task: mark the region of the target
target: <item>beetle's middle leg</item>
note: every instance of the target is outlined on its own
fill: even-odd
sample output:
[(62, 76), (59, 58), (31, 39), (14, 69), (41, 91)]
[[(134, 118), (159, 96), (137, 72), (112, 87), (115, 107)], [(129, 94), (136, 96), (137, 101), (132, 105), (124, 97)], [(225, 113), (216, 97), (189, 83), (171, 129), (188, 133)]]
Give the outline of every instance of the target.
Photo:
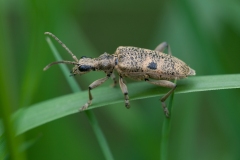
[(163, 42), (159, 44), (155, 49), (155, 51), (163, 52), (165, 48), (168, 48), (168, 54), (171, 55), (172, 55), (170, 46), (167, 42)]
[(107, 74), (107, 76), (103, 78), (97, 80), (90, 84), (89, 87), (88, 91), (89, 95), (89, 101), (79, 110), (81, 111), (86, 110), (89, 106), (89, 104), (90, 106), (93, 98), (91, 92), (91, 90), (99, 86), (105, 82), (107, 80), (108, 80), (111, 75), (112, 74)]
[(163, 109), (166, 116), (167, 117), (169, 117), (169, 112), (167, 107), (166, 106), (165, 102), (168, 97), (172, 94), (175, 89), (177, 85), (174, 83), (170, 81), (165, 80), (151, 81), (150, 81), (147, 79), (146, 81), (149, 83), (160, 86), (170, 88), (172, 89), (165, 95), (159, 100), (161, 100)]
[(115, 87), (117, 84), (117, 82), (115, 74), (112, 72), (111, 77), (112, 81), (113, 79), (113, 84), (110, 86)]
[(123, 79), (120, 75), (119, 80), (119, 84), (123, 94), (124, 94), (125, 100), (125, 104), (126, 108), (130, 108), (130, 106), (128, 92), (127, 86), (124, 84)]

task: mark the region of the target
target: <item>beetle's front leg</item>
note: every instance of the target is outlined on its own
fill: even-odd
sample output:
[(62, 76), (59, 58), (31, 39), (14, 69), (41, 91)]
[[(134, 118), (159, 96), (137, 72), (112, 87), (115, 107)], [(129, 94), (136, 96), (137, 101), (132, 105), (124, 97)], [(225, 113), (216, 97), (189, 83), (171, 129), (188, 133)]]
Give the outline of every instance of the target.
[(151, 81), (148, 80), (146, 81), (152, 84), (164, 87), (171, 88), (171, 90), (165, 95), (159, 100), (161, 100), (163, 109), (166, 116), (167, 117), (169, 117), (169, 112), (167, 107), (166, 106), (165, 102), (168, 97), (172, 94), (175, 89), (177, 85), (174, 83), (170, 81), (165, 80)]
[(119, 84), (123, 94), (124, 94), (125, 100), (125, 104), (126, 108), (130, 108), (130, 106), (128, 92), (127, 86), (124, 84), (123, 79), (120, 75), (119, 80)]
[(111, 74), (107, 74), (107, 76), (103, 78), (97, 80), (90, 84), (89, 87), (88, 91), (89, 95), (89, 101), (79, 110), (81, 111), (86, 110), (91, 104), (93, 98), (91, 92), (91, 90), (99, 86), (105, 82), (105, 81), (109, 79), (110, 75)]

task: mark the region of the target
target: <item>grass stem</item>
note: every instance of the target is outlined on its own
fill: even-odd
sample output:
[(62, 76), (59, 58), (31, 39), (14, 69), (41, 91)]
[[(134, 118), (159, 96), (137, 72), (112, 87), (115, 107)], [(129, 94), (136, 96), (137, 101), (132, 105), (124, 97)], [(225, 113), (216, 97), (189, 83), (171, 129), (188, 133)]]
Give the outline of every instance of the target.
[[(168, 149), (169, 141), (169, 137), (171, 126), (172, 109), (172, 107), (174, 96), (174, 92), (173, 92), (170, 97), (169, 102), (168, 108), (170, 115), (168, 118), (165, 116), (164, 119), (162, 130), (161, 144), (160, 149), (160, 159), (163, 160), (167, 160), (168, 158)], [(174, 82), (176, 85), (177, 80), (175, 80)]]
[[(93, 112), (88, 110), (89, 111), (85, 111), (86, 114), (91, 125), (101, 148), (106, 160), (113, 160), (113, 157), (109, 147), (106, 139), (102, 131), (100, 126), (99, 125), (96, 117)], [(69, 78), (69, 70), (66, 65), (60, 65), (61, 68), (69, 85), (73, 92), (77, 92), (81, 91), (81, 89), (78, 84), (74, 78)], [(55, 47), (49, 37), (47, 37), (47, 41), (55, 57), (58, 61), (62, 60), (61, 56), (60, 55)]]

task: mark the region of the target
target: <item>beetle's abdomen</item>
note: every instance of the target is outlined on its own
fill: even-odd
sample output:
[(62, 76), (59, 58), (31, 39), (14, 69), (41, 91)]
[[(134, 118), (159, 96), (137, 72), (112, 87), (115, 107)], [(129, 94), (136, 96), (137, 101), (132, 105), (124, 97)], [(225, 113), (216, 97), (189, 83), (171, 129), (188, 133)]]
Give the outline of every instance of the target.
[(148, 78), (157, 79), (168, 79), (183, 78), (189, 75), (193, 75), (196, 72), (189, 67), (188, 67), (184, 62), (177, 58), (167, 54), (165, 54), (161, 52), (145, 49), (134, 47), (118, 47), (116, 52), (115, 55), (117, 55), (118, 61), (117, 67), (116, 68), (120, 74), (124, 75), (131, 78), (136, 79), (142, 80), (148, 77)]

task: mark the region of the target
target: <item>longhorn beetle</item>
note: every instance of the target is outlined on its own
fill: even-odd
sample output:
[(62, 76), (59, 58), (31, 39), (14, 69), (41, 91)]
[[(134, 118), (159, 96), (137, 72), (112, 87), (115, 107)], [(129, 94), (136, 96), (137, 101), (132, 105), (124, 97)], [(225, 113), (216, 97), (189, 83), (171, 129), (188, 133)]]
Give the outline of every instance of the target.
[[(161, 98), (162, 105), (164, 112), (167, 117), (169, 116), (169, 112), (165, 104), (165, 100), (172, 94), (177, 85), (170, 81), (169, 80), (186, 78), (188, 76), (195, 75), (195, 71), (179, 59), (171, 55), (171, 51), (169, 45), (165, 42), (164, 42), (157, 46), (155, 50), (152, 50), (134, 47), (128, 46), (121, 46), (117, 48), (114, 54), (105, 53), (101, 55), (97, 58), (88, 58), (84, 56), (78, 60), (77, 58), (56, 36), (49, 32), (44, 33), (52, 37), (62, 45), (72, 57), (75, 61), (61, 61), (53, 62), (47, 65), (44, 69), (44, 71), (53, 65), (56, 64), (62, 63), (75, 65), (70, 73), (73, 75), (81, 75), (87, 73), (91, 71), (103, 71), (106, 73), (106, 77), (97, 80), (90, 84), (88, 89), (89, 95), (89, 99), (87, 103), (79, 110), (81, 111), (86, 110), (91, 104), (93, 98), (91, 92), (91, 90), (99, 86), (111, 77), (115, 86), (117, 82), (114, 73), (114, 69), (119, 75), (119, 84), (123, 94), (125, 98), (125, 107), (130, 108), (129, 98), (128, 94), (128, 90), (126, 85), (122, 79), (126, 77), (136, 80), (143, 80), (149, 83), (159, 86), (166, 87), (171, 89), (168, 93)], [(168, 54), (161, 52), (167, 47), (168, 49)], [(154, 78), (156, 81), (149, 80)]]

